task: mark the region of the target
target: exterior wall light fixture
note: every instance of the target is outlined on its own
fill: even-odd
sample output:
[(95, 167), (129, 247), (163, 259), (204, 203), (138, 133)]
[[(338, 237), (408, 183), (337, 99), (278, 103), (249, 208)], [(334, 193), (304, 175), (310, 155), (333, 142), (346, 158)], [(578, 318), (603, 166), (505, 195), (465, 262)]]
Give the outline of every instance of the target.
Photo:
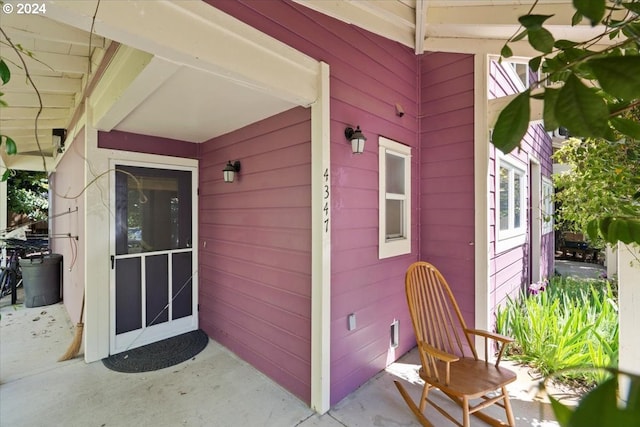
[(228, 162), (223, 171), (224, 182), (229, 183), (230, 183), (234, 182), (235, 174), (239, 172), (241, 168), (241, 164), (240, 161), (236, 160), (235, 162), (228, 161)]
[(367, 139), (363, 134), (359, 126), (357, 126), (355, 130), (351, 127), (347, 127), (345, 130), (345, 137), (351, 142), (352, 148), (352, 152), (355, 154), (359, 154), (363, 153), (366, 139)]

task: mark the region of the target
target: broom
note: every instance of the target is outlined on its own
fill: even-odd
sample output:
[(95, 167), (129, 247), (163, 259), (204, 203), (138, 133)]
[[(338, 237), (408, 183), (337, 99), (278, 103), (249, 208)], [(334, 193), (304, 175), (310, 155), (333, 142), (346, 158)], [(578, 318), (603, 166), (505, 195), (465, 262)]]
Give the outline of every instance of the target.
[(84, 323), (83, 320), (85, 297), (83, 292), (82, 306), (79, 321), (76, 325), (74, 338), (72, 342), (65, 353), (58, 359), (58, 362), (69, 360), (74, 358), (78, 355), (82, 341)]

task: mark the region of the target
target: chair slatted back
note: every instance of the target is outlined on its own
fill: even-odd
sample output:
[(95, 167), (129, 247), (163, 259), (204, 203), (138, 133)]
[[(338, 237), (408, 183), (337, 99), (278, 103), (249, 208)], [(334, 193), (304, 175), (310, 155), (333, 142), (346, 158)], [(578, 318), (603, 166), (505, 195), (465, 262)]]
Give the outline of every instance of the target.
[[(418, 345), (421, 341), (441, 351), (460, 356), (478, 358), (471, 338), (464, 331), (466, 324), (448, 284), (440, 272), (431, 264), (420, 261), (411, 265), (407, 271), (405, 278), (405, 287), (408, 305)], [(435, 365), (435, 360), (423, 360), (427, 355), (420, 351), (423, 367), (431, 377), (431, 368)], [(460, 336), (464, 336), (467, 348)]]

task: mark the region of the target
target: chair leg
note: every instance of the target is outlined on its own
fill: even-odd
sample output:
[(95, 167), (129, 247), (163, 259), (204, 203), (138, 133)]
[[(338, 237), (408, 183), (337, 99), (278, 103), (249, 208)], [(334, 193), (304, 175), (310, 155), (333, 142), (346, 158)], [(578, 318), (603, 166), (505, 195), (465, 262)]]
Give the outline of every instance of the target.
[(462, 399), (463, 419), (463, 426), (466, 427), (470, 427), (470, 418), (469, 405), (469, 401), (467, 397), (463, 397)]
[(510, 427), (515, 427), (515, 422), (511, 406), (509, 397), (508, 392), (506, 387), (502, 387), (502, 391), (504, 398), (504, 406), (508, 423)]
[(425, 383), (421, 396), (421, 401), (420, 399), (419, 407), (421, 412), (424, 412), (426, 408), (428, 393), (430, 388), (429, 384)]
[(420, 423), (424, 427), (434, 427), (426, 418), (422, 412), (418, 408), (413, 401), (402, 384), (398, 381), (394, 381), (395, 384), (401, 395), (409, 407)]

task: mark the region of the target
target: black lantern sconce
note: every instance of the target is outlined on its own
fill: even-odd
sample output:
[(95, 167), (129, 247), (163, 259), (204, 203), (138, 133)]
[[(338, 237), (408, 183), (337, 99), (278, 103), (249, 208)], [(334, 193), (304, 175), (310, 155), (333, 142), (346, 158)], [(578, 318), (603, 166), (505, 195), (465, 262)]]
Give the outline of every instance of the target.
[(349, 126), (345, 130), (345, 137), (351, 142), (352, 150), (353, 154), (359, 154), (363, 153), (366, 139), (367, 139), (363, 134), (358, 125), (355, 130)]
[(229, 183), (230, 183), (234, 182), (235, 174), (239, 172), (241, 168), (241, 166), (240, 161), (236, 160), (235, 162), (228, 161), (228, 162), (223, 171), (224, 182)]

